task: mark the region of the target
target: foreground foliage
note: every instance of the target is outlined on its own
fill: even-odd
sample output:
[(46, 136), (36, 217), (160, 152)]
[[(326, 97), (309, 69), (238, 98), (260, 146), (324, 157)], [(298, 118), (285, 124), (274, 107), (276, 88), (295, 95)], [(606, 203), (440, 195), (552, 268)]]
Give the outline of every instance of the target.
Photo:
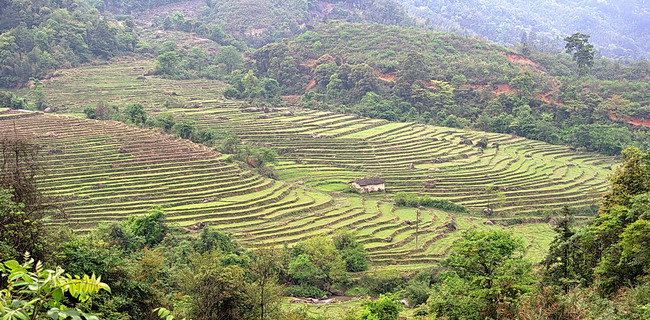
[(110, 292), (109, 286), (101, 281), (100, 277), (86, 275), (82, 276), (73, 276), (65, 274), (63, 269), (58, 267), (54, 270), (46, 270), (40, 261), (34, 267), (34, 260), (26, 254), (25, 262), (21, 264), (15, 260), (9, 260), (0, 265), (1, 279), (7, 281), (8, 285), (0, 291), (0, 318), (8, 320), (44, 319), (76, 319), (99, 320), (97, 316), (87, 313), (75, 307), (75, 303), (68, 301), (67, 294), (79, 302), (86, 302), (102, 290)]

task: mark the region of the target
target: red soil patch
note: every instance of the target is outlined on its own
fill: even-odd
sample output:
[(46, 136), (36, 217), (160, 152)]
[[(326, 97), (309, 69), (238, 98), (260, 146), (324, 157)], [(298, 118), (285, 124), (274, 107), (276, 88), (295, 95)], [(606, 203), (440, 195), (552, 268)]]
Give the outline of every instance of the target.
[(552, 104), (558, 106), (564, 106), (564, 104), (560, 102), (550, 100), (550, 96), (554, 94), (557, 90), (552, 90), (543, 94), (539, 94), (534, 96), (533, 98), (539, 100), (540, 100), (548, 104)]
[(551, 103), (549, 96), (550, 95), (554, 92), (553, 91), (549, 91), (549, 92), (543, 94), (539, 94), (534, 96), (535, 99), (540, 100), (548, 104), (552, 104)]
[(649, 119), (633, 117), (631, 118), (629, 118), (627, 122), (632, 125), (637, 126), (650, 127), (650, 119)]
[(508, 60), (514, 63), (522, 65), (526, 65), (530, 66), (536, 71), (540, 73), (545, 73), (545, 72), (541, 66), (537, 63), (528, 58), (518, 54), (510, 52), (506, 54)]
[(492, 90), (493, 93), (499, 95), (497, 94), (505, 93), (510, 94), (514, 93), (514, 91), (510, 86), (509, 84), (497, 84), (496, 87), (496, 89)]
[(377, 70), (374, 70), (374, 74), (379, 78), (384, 81), (389, 82), (394, 82), (396, 79), (396, 75), (395, 73), (385, 74)]
[(320, 4), (319, 4), (318, 8), (322, 15), (325, 16), (329, 15), (333, 10), (334, 8), (334, 4), (330, 2), (324, 2)]
[(608, 112), (610, 119), (615, 121), (620, 119), (625, 121), (629, 124), (636, 126), (650, 127), (650, 119), (641, 118), (637, 117), (632, 117), (628, 118), (622, 117), (613, 112)]
[(311, 90), (316, 86), (316, 82), (315, 79), (311, 79), (307, 86), (306, 91), (310, 91)]

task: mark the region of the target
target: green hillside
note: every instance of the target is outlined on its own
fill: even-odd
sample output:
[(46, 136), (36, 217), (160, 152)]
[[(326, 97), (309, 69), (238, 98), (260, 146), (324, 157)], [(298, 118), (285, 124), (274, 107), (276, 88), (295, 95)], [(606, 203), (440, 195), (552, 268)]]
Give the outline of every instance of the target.
[[(650, 63), (602, 56), (644, 57), (645, 8), (640, 0), (525, 3), (521, 1), (297, 0), (0, 0), (0, 109), (0, 319), (205, 320), (543, 320), (610, 320), (650, 319)], [(475, 37), (475, 30), (499, 43)], [(519, 44), (513, 34), (524, 33)]]
[(617, 1), (494, 1), (451, 1), (429, 0), (424, 1), (400, 0), (410, 12), (439, 28), (455, 33), (478, 35), (495, 42), (510, 45), (525, 43), (538, 49), (559, 52), (564, 46), (561, 40), (567, 35), (576, 32), (583, 32), (591, 34), (594, 42), (603, 54), (610, 57), (649, 58), (648, 33), (643, 31), (649, 28), (650, 14), (646, 2), (637, 0)]
[[(349, 115), (314, 111), (306, 109), (280, 108), (269, 114), (261, 112), (242, 112), (243, 105), (220, 98), (217, 90), (213, 93), (202, 88), (219, 88), (219, 82), (204, 80), (200, 88), (195, 82), (168, 80), (151, 77), (144, 81), (134, 81), (140, 71), (132, 65), (147, 63), (134, 61), (110, 65), (79, 68), (62, 73), (58, 78), (45, 82), (45, 92), (54, 105), (65, 103), (62, 112), (80, 113), (85, 105), (95, 105), (103, 101), (119, 105), (136, 102), (144, 103), (152, 113), (164, 113), (169, 111), (179, 119), (191, 119), (197, 122), (198, 127), (232, 131), (244, 140), (265, 145), (283, 152), (277, 169), (281, 177), (292, 181), (303, 180), (309, 185), (344, 183), (368, 175), (380, 175), (386, 177), (393, 192), (402, 191), (419, 192), (452, 199), (475, 208), (480, 211), (490, 199), (484, 188), (489, 185), (503, 187), (508, 201), (503, 210), (517, 213), (525, 207), (527, 212), (537, 212), (546, 208), (559, 208), (566, 200), (582, 206), (594, 203), (589, 200), (603, 190), (609, 164), (608, 158), (594, 154), (576, 154), (565, 147), (536, 142), (509, 135), (486, 133), (409, 123), (391, 123)], [(482, 150), (475, 145), (482, 137), (487, 139), (489, 148)], [(160, 92), (175, 92), (173, 103), (164, 101), (170, 97)], [(558, 198), (555, 206), (546, 196)], [(467, 180), (460, 191), (457, 182)], [(283, 116), (284, 111), (291, 111), (294, 116)], [(460, 143), (465, 139), (473, 141), (469, 145)], [(426, 184), (435, 184), (436, 188), (426, 189)], [(494, 176), (482, 174), (490, 171), (494, 170)], [(534, 197), (542, 197), (545, 201), (536, 201)], [(74, 87), (74, 98), (68, 94)], [(415, 169), (407, 169), (412, 163)], [(519, 185), (525, 181), (527, 186)]]
[[(202, 221), (243, 236), (243, 242), (279, 244), (322, 232), (331, 232), (344, 226), (356, 229), (372, 253), (372, 260), (378, 264), (410, 264), (436, 258), (450, 242), (436, 237), (452, 219), (456, 225), (481, 225), (488, 220), (495, 225), (515, 223), (516, 228), (528, 228), (524, 221), (543, 221), (530, 228), (542, 228), (548, 210), (558, 209), (567, 204), (578, 207), (590, 207), (604, 190), (611, 159), (593, 154), (571, 152), (567, 149), (512, 136), (429, 126), (411, 123), (392, 123), (349, 115), (281, 107), (270, 113), (244, 111), (239, 103), (228, 102), (219, 96), (219, 81), (204, 80), (200, 83), (148, 77), (144, 80), (136, 80), (146, 62), (125, 61), (101, 66), (92, 66), (68, 70), (43, 84), (49, 101), (63, 112), (80, 113), (84, 106), (107, 102), (119, 105), (137, 102), (145, 103), (152, 114), (169, 112), (178, 120), (194, 119), (199, 127), (231, 131), (248, 143), (264, 145), (283, 152), (275, 168), (282, 183), (261, 179), (218, 161), (220, 157), (198, 147), (190, 153), (171, 150), (186, 150), (185, 142), (168, 138), (161, 142), (154, 134), (110, 123), (51, 116), (21, 117), (20, 127), (46, 139), (53, 149), (61, 149), (64, 153), (51, 155), (57, 167), (47, 179), (50, 190), (68, 195), (72, 227), (86, 229), (101, 221), (111, 221), (145, 211), (152, 205), (162, 205), (172, 220), (185, 227)], [(346, 194), (347, 182), (367, 176), (380, 176), (386, 179), (389, 194), (405, 191), (451, 200), (468, 206), (474, 215), (469, 217), (435, 211), (428, 213), (434, 221), (420, 239), (427, 247), (415, 249), (413, 227), (403, 225), (402, 220), (414, 220), (415, 209), (398, 209), (388, 197), (356, 198)], [(71, 172), (63, 160), (74, 162), (70, 156), (98, 159), (88, 169)], [(539, 254), (549, 237), (534, 232), (529, 245)], [(492, 218), (481, 217), (481, 211), (490, 205), (499, 215)], [(484, 137), (489, 146), (484, 150), (474, 145)], [(68, 137), (86, 137), (83, 143), (70, 143)], [(151, 150), (147, 139), (157, 140)], [(241, 177), (246, 177), (246, 187), (241, 186)], [(161, 148), (160, 143), (172, 144)]]
[[(290, 41), (270, 44), (252, 54), (259, 76), (277, 79), (286, 94), (302, 94), (301, 105), (316, 109), (346, 112), (390, 120), (413, 121), (459, 128), (470, 127), (491, 132), (508, 133), (556, 144), (570, 144), (577, 148), (615, 155), (626, 145), (647, 146), (648, 132), (644, 119), (648, 119), (650, 65), (643, 61), (627, 64), (605, 59), (596, 59), (589, 75), (582, 75), (568, 55), (550, 55), (537, 52), (517, 53), (484, 41), (437, 32), (393, 26), (333, 22), (322, 24)], [(606, 142), (603, 138), (579, 133), (595, 129), (613, 138)]]
[(135, 50), (137, 39), (132, 28), (132, 19), (116, 20), (102, 15), (94, 5), (84, 0), (74, 1), (3, 1), (0, 6), (0, 78), (0, 87), (18, 87), (26, 85), (31, 77), (42, 78), (54, 69), (74, 66), (97, 59), (104, 59)]
[[(145, 12), (145, 16), (138, 16), (136, 20), (147, 19), (158, 29), (194, 32), (221, 43), (236, 45), (243, 48), (246, 44), (252, 47), (259, 47), (266, 44), (303, 33), (324, 21), (333, 20), (356, 22), (371, 22), (392, 25), (409, 25), (413, 23), (401, 5), (393, 0), (383, 0), (361, 1), (354, 0), (338, 1), (322, 1), (318, 0), (302, 1), (298, 0), (280, 1), (276, 0), (248, 1), (235, 0), (215, 1), (194, 0), (192, 1), (176, 1)], [(180, 19), (179, 13), (182, 14), (185, 19)], [(152, 12), (154, 16), (146, 16)]]

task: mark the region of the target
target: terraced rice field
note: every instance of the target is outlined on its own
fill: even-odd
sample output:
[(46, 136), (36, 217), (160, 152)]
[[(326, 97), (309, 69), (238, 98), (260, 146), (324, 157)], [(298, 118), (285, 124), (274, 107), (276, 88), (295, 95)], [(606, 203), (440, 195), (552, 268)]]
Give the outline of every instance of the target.
[[(283, 181), (298, 181), (326, 191), (343, 189), (348, 181), (369, 176), (378, 176), (386, 179), (386, 188), (389, 193), (405, 191), (447, 199), (467, 206), (478, 212), (490, 205), (501, 214), (534, 214), (568, 205), (578, 207), (592, 205), (607, 186), (606, 179), (612, 164), (611, 158), (589, 153), (576, 153), (565, 147), (546, 144), (514, 136), (444, 128), (412, 123), (395, 123), (340, 114), (308, 110), (292, 110), (292, 116), (282, 110), (265, 114), (261, 112), (245, 112), (236, 106), (223, 103), (216, 107), (177, 111), (179, 115), (197, 120), (202, 126), (233, 131), (246, 141), (284, 151), (280, 163), (275, 167)], [(484, 150), (474, 145), (483, 137), (488, 139), (490, 147)], [(492, 189), (503, 194), (499, 197), (485, 189)], [(464, 144), (468, 139), (472, 141), (471, 145)]]
[[(578, 206), (592, 205), (606, 187), (606, 179), (613, 162), (612, 158), (590, 153), (575, 153), (566, 147), (551, 145), (514, 136), (438, 127), (412, 123), (390, 123), (386, 121), (320, 111), (280, 108), (273, 112), (243, 112), (238, 103), (224, 100), (220, 92), (224, 86), (221, 82), (205, 80), (179, 81), (148, 77), (144, 81), (135, 79), (142, 74), (142, 70), (150, 67), (150, 62), (129, 60), (113, 63), (109, 66), (90, 66), (62, 71), (61, 76), (44, 83), (50, 102), (64, 107), (63, 112), (80, 113), (84, 106), (104, 101), (122, 104), (140, 102), (148, 106), (151, 112), (172, 111), (179, 118), (185, 117), (195, 119), (200, 127), (231, 130), (247, 142), (263, 144), (284, 152), (276, 169), (284, 181), (298, 181), (325, 191), (345, 191), (349, 181), (366, 176), (379, 176), (386, 179), (388, 192), (410, 191), (448, 199), (465, 205), (479, 212), (489, 205), (500, 207), (496, 210), (503, 214), (538, 214), (543, 211), (557, 209), (563, 205)], [(460, 144), (462, 140), (468, 139), (475, 143), (483, 137), (488, 138), (490, 147), (484, 151), (473, 145)], [(164, 107), (169, 92), (177, 94), (172, 98), (184, 102), (184, 108)], [(503, 193), (499, 197), (485, 190), (490, 186)], [(290, 110), (292, 116), (284, 116)]]
[[(51, 103), (57, 106), (60, 112), (82, 114), (83, 108), (89, 106), (95, 107), (99, 102), (120, 105), (125, 105), (137, 102), (157, 107), (187, 105), (192, 105), (205, 99), (214, 99), (222, 96), (222, 91), (225, 86), (222, 82), (201, 79), (195, 80), (170, 80), (152, 76), (143, 76), (153, 70), (153, 65), (151, 61), (136, 60), (128, 58), (122, 58), (109, 63), (56, 71), (53, 77), (42, 82)], [(18, 93), (29, 96), (29, 90), (19, 90)], [(55, 94), (50, 94), (52, 89), (56, 90)]]
[[(140, 129), (114, 122), (104, 122), (64, 116), (4, 112), (0, 114), (0, 134), (12, 133), (14, 125), (20, 135), (28, 136), (37, 141), (48, 164), (46, 176), (42, 177), (44, 191), (63, 196), (69, 218), (52, 222), (82, 231), (93, 229), (98, 223), (122, 220), (131, 215), (142, 214), (155, 205), (163, 207), (170, 221), (181, 226), (190, 226), (198, 222), (234, 233), (239, 240), (246, 244), (282, 246), (319, 234), (332, 233), (341, 229), (355, 230), (370, 253), (370, 258), (374, 265), (402, 265), (410, 267), (436, 263), (462, 231), (477, 228), (506, 228), (501, 226), (484, 224), (488, 219), (478, 216), (458, 216), (433, 209), (421, 210), (397, 207), (388, 199), (362, 197), (346, 194), (323, 192), (301, 184), (266, 179), (223, 160), (223, 156), (205, 147), (153, 131)], [(537, 231), (527, 235), (530, 248), (538, 248), (548, 241), (551, 228), (547, 223), (531, 224)], [(531, 251), (531, 257), (537, 259), (542, 256), (539, 252)]]
[[(47, 155), (52, 164), (50, 174), (44, 180), (49, 192), (66, 194), (71, 227), (83, 230), (93, 228), (98, 222), (119, 220), (129, 215), (143, 213), (153, 205), (163, 206), (170, 219), (184, 227), (203, 221), (214, 227), (232, 232), (245, 244), (285, 245), (319, 234), (345, 229), (355, 230), (369, 251), (374, 266), (401, 265), (407, 267), (435, 263), (464, 230), (480, 228), (501, 228), (515, 231), (526, 238), (531, 259), (541, 259), (554, 233), (543, 218), (547, 212), (568, 205), (577, 207), (592, 205), (607, 185), (606, 180), (614, 159), (595, 154), (574, 152), (563, 146), (556, 146), (508, 135), (445, 128), (413, 123), (396, 123), (328, 112), (291, 108), (247, 112), (236, 102), (224, 100), (220, 93), (224, 85), (217, 81), (177, 81), (148, 77), (140, 83), (136, 81), (145, 62), (122, 61), (108, 66), (91, 66), (63, 71), (61, 76), (45, 83), (48, 98), (66, 113), (79, 114), (85, 106), (105, 101), (121, 105), (138, 102), (145, 104), (151, 113), (171, 112), (179, 119), (195, 119), (200, 128), (224, 129), (238, 134), (245, 142), (268, 146), (283, 153), (274, 169), (279, 173), (279, 181), (261, 178), (248, 170), (223, 161), (224, 157), (209, 149), (169, 136), (120, 124), (49, 115), (1, 114), (0, 124), (16, 121), (23, 134), (33, 135), (51, 150), (64, 150)], [(390, 194), (400, 191), (408, 191), (454, 201), (469, 207), (473, 215), (456, 215), (440, 211), (395, 207)], [(361, 197), (347, 192), (349, 180), (377, 175), (386, 179), (387, 193)], [(497, 217), (485, 217), (480, 212), (489, 205), (496, 208)], [(483, 151), (474, 144), (485, 136), (490, 146)], [(170, 94), (185, 107), (179, 109), (166, 102)], [(506, 227), (514, 218), (527, 222)]]

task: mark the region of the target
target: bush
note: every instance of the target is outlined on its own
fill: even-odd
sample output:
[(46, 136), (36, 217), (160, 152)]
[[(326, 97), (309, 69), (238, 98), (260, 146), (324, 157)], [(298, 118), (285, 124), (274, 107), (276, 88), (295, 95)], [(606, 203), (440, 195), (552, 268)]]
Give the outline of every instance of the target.
[(431, 285), (435, 282), (435, 277), (436, 271), (433, 269), (424, 269), (417, 273), (414, 278), (410, 280), (406, 286), (404, 295), (408, 302), (410, 306), (415, 306), (423, 304), (426, 302), (430, 294), (431, 289)]
[(394, 197), (395, 202), (400, 206), (417, 207), (421, 206), (439, 209), (445, 211), (457, 213), (469, 213), (468, 209), (462, 205), (456, 204), (448, 200), (442, 199), (437, 199), (426, 196), (421, 197), (413, 193), (399, 192)]
[(417, 306), (425, 303), (429, 297), (430, 292), (431, 288), (428, 282), (418, 281), (410, 281), (405, 288), (405, 296), (410, 306)]
[(328, 293), (314, 286), (306, 285), (300, 285), (296, 286), (289, 286), (286, 292), (289, 296), (303, 297), (320, 298), (328, 295)]
[(16, 97), (13, 93), (9, 92), (0, 92), (0, 108), (21, 109), (26, 109), (27, 105), (26, 101), (24, 99)]
[(346, 271), (351, 272), (360, 272), (368, 269), (368, 265), (366, 257), (367, 255), (362, 244), (358, 242), (354, 234), (346, 231), (342, 231), (337, 233), (333, 238), (334, 244), (336, 248), (340, 253), (346, 265)]
[(369, 296), (370, 294), (369, 290), (366, 288), (356, 286), (358, 287), (353, 287), (344, 292), (346, 296)]
[(184, 120), (182, 121), (177, 123), (173, 126), (172, 130), (175, 134), (181, 138), (185, 139), (189, 139), (193, 136), (196, 129), (196, 125), (195, 121), (191, 120)]
[(366, 288), (373, 294), (382, 294), (392, 292), (396, 292), (402, 290), (405, 286), (407, 282), (406, 277), (397, 271), (391, 270), (389, 271), (384, 271), (378, 272), (372, 275), (366, 275), (361, 278), (361, 282), (362, 286)]
[(204, 129), (206, 130), (201, 130), (195, 133), (195, 134), (193, 138), (193, 142), (199, 143), (210, 146), (214, 145), (215, 142), (219, 136), (219, 134), (217, 131), (210, 129)]
[(173, 115), (169, 113), (164, 113), (150, 120), (148, 124), (153, 127), (159, 128), (163, 130), (169, 134), (176, 123), (176, 122)]
[(91, 107), (85, 107), (83, 111), (86, 116), (86, 118), (91, 119), (97, 119), (97, 117), (96, 113), (95, 108)]
[(401, 302), (398, 301), (398, 294), (388, 294), (384, 295), (382, 294), (379, 299), (372, 301), (368, 300), (364, 301), (362, 307), (355, 312), (346, 316), (344, 320), (395, 320), (399, 319), (399, 315), (404, 307)]
[(366, 253), (362, 246), (361, 247), (353, 248), (341, 251), (342, 258), (345, 262), (346, 266), (346, 271), (351, 272), (359, 272), (364, 271), (368, 269), (368, 264), (366, 258)]

